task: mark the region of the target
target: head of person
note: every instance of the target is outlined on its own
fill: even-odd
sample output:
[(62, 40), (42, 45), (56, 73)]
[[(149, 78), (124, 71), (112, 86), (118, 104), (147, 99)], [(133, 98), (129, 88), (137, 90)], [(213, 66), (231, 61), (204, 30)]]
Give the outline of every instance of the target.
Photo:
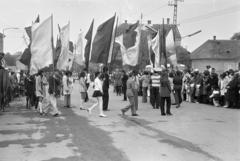
[(133, 76), (137, 76), (138, 75), (138, 71), (137, 70), (133, 70), (132, 73), (135, 75)]
[(212, 88), (212, 90), (217, 90), (217, 86), (215, 85), (213, 85)]
[(172, 72), (170, 72), (169, 75), (170, 78), (173, 78), (174, 77), (174, 73)]
[(85, 78), (85, 71), (81, 71), (79, 77), (81, 78), (79, 79), (84, 78)]
[(37, 75), (39, 76), (43, 76), (43, 72), (44, 73), (42, 69), (38, 71)]
[(72, 75), (72, 71), (67, 71), (70, 73), (68, 73), (71, 78)]
[(108, 67), (106, 66), (103, 67), (103, 72), (107, 72), (108, 71)]
[(143, 75), (148, 75), (148, 72), (146, 71), (144, 71)]
[(181, 76), (182, 75), (181, 71), (176, 71), (176, 76)]
[(211, 73), (215, 73), (216, 72), (215, 68), (211, 68)]
[(130, 72), (128, 75), (129, 79), (133, 79), (135, 76), (133, 72)]
[(239, 81), (239, 73), (235, 73), (233, 77), (232, 81), (237, 82)]
[(161, 87), (166, 87), (169, 80), (168, 77), (168, 73), (166, 72), (162, 72), (160, 80)]
[(230, 69), (229, 71), (229, 75), (233, 76), (234, 74), (234, 70)]
[(98, 71), (96, 71), (95, 74), (95, 78), (100, 78), (101, 73)]
[(121, 73), (126, 74), (126, 71), (124, 70), (121, 71), (123, 72)]

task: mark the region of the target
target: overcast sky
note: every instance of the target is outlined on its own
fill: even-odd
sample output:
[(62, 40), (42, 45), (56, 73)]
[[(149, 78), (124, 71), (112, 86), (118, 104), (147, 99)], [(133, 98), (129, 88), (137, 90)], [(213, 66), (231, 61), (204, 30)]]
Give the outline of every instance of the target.
[[(70, 40), (75, 42), (81, 28), (84, 36), (85, 35), (93, 18), (95, 19), (94, 30), (103, 22), (112, 16), (116, 12), (122, 22), (126, 19), (130, 22), (134, 22), (140, 18), (140, 14), (143, 13), (143, 22), (147, 24), (147, 20), (151, 20), (155, 24), (161, 23), (163, 18), (170, 18), (172, 24), (174, 7), (167, 5), (170, 0), (0, 0), (1, 7), (0, 12), (0, 32), (2, 32), (4, 28), (8, 28), (10, 26), (20, 28), (17, 30), (5, 30), (5, 37), (4, 52), (8, 52), (12, 53), (24, 50), (26, 46), (22, 38), (25, 34), (24, 27), (29, 26), (36, 18), (39, 14), (41, 22), (53, 14), (54, 32), (55, 37), (54, 38), (56, 41), (57, 25), (59, 23), (61, 27), (65, 26), (70, 20)], [(184, 2), (178, 2), (178, 18), (179, 30), (182, 36), (182, 37), (202, 29), (202, 32), (192, 37), (187, 37), (182, 40), (182, 45), (188, 49), (191, 52), (207, 40), (212, 38), (215, 35), (219, 39), (228, 39), (236, 32), (240, 32), (240, 0), (184, 0)]]

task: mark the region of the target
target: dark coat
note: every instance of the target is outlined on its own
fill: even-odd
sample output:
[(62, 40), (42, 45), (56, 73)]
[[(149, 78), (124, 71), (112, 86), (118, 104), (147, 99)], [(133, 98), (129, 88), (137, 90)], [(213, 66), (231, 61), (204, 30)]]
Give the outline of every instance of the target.
[(228, 95), (227, 100), (232, 103), (237, 103), (238, 100), (239, 102), (238, 97), (238, 82), (236, 81), (232, 81), (234, 80), (230, 81), (228, 85), (227, 86), (227, 97)]
[(159, 82), (161, 83), (160, 90), (160, 96), (163, 97), (170, 97), (171, 89), (170, 81), (169, 80), (166, 82)]
[(124, 87), (128, 86), (127, 85), (128, 76), (125, 74), (123, 74), (122, 79), (123, 88)]
[(102, 85), (103, 90), (108, 90), (109, 88), (109, 77), (108, 73), (105, 73), (104, 71), (103, 76), (103, 87)]
[(174, 86), (173, 89), (176, 91), (181, 91), (182, 89), (182, 77), (180, 76), (176, 76), (173, 78), (173, 82)]
[(34, 76), (29, 76), (31, 77), (26, 77), (24, 81), (25, 88), (26, 92), (25, 95), (29, 97), (36, 95), (35, 94), (35, 80)]
[(60, 81), (52, 76), (50, 76), (49, 79), (49, 86), (48, 93), (51, 94), (55, 93), (55, 96), (59, 96), (60, 95), (60, 91), (57, 89), (59, 89), (58, 86), (60, 85)]

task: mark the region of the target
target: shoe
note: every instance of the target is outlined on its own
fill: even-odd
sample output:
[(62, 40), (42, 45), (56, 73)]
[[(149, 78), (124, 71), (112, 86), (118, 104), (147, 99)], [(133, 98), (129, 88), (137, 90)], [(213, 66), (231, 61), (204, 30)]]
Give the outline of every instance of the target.
[(228, 108), (228, 105), (226, 105), (222, 107), (227, 108)]
[(60, 115), (57, 113), (52, 116), (57, 117)]
[(42, 114), (40, 111), (39, 115), (45, 115), (43, 111)]
[(160, 115), (164, 116), (167, 114), (163, 113)]
[(84, 108), (80, 107), (80, 110), (86, 110), (86, 108)]
[(132, 114), (132, 116), (140, 116), (137, 114)]
[(125, 113), (122, 109), (121, 111), (124, 116), (125, 114)]
[(99, 117), (106, 117), (108, 116), (104, 114), (100, 114)]
[(91, 116), (91, 112), (88, 108), (87, 111), (89, 114), (89, 116)]
[(167, 113), (166, 115), (173, 115), (171, 113)]

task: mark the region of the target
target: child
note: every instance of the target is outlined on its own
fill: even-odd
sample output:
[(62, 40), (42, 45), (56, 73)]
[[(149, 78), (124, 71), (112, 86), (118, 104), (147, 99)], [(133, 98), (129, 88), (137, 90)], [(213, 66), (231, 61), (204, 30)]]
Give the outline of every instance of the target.
[(186, 79), (184, 83), (185, 84), (186, 98), (186, 102), (190, 102), (190, 95), (191, 91), (190, 82), (190, 77), (188, 76), (186, 76)]
[(210, 98), (213, 99), (213, 103), (215, 107), (219, 107), (220, 106), (219, 101), (220, 97), (220, 93), (218, 89), (214, 84), (212, 87), (213, 92), (211, 96), (210, 94)]

